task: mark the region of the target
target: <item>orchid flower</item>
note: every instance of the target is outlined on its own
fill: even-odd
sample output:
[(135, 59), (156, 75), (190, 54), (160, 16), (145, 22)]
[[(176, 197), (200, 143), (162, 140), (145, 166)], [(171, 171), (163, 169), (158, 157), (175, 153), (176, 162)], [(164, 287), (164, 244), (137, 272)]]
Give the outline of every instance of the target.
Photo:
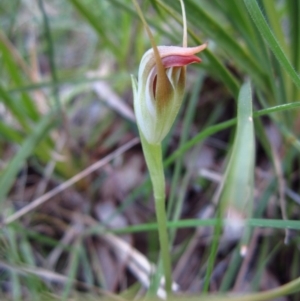
[(184, 28), (183, 47), (175, 46), (156, 46), (150, 31), (146, 26), (152, 45), (152, 48), (147, 51), (142, 58), (139, 68), (138, 79), (138, 83), (132, 76), (132, 83), (134, 95), (134, 108), (138, 127), (149, 144), (160, 144), (170, 130), (182, 103), (184, 94), (186, 73), (186, 67), (188, 64), (201, 62), (201, 59), (195, 55), (206, 48), (208, 44), (204, 44), (194, 47), (186, 47), (187, 42), (185, 14), (184, 16)]
[(150, 39), (152, 48), (146, 52), (142, 58), (139, 69), (138, 82), (132, 75), (132, 82), (134, 98), (134, 108), (140, 135), (143, 150), (153, 187), (160, 245), (165, 281), (165, 286), (167, 294), (171, 293), (172, 283), (172, 274), (167, 225), (167, 219), (165, 201), (165, 180), (163, 166), (161, 143), (170, 130), (182, 103), (184, 93), (186, 72), (186, 66), (189, 64), (202, 61), (195, 55), (206, 48), (206, 44), (195, 47), (187, 47), (187, 37), (186, 20), (183, 0), (179, 0), (182, 6), (184, 30), (183, 31), (183, 47), (173, 46), (156, 46), (154, 39), (141, 10), (136, 0), (132, 0), (143, 23)]

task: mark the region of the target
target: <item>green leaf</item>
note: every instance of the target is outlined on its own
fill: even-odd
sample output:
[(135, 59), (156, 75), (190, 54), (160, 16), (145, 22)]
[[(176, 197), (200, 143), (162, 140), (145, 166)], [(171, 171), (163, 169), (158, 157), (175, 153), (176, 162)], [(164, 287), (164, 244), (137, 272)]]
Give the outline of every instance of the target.
[(237, 220), (238, 224), (229, 224), (230, 229), (239, 231), (239, 226), (244, 224), (244, 220), (252, 215), (253, 201), (253, 187), (254, 177), (255, 155), (255, 150), (254, 131), (252, 111), (252, 95), (250, 83), (249, 81), (242, 86), (238, 99), (237, 122), (237, 127), (233, 146), (229, 161), (223, 178), (220, 198), (221, 214), (230, 221), (232, 219)]

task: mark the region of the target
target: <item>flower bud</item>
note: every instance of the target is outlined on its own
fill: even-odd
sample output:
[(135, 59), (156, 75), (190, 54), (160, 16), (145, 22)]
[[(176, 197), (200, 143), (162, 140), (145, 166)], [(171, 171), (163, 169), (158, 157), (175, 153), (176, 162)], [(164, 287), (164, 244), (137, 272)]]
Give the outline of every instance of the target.
[(159, 46), (155, 49), (151, 48), (143, 56), (139, 67), (138, 84), (132, 76), (132, 83), (134, 94), (134, 109), (139, 129), (149, 144), (159, 144), (163, 140), (170, 130), (180, 108), (183, 98), (185, 85), (186, 69), (186, 65), (202, 61), (195, 54), (200, 52), (208, 46), (204, 44), (196, 47)]

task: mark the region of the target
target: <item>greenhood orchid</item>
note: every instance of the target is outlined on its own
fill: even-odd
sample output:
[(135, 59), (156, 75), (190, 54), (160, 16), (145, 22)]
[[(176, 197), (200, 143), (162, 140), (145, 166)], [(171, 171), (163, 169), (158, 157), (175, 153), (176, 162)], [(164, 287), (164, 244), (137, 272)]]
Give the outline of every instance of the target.
[(187, 47), (187, 31), (185, 11), (183, 1), (180, 0), (182, 6), (183, 18), (183, 47), (175, 46), (156, 46), (153, 36), (141, 11), (135, 0), (133, 1), (140, 16), (144, 24), (152, 45), (152, 48), (145, 53), (141, 60), (138, 77), (138, 83), (132, 75), (132, 82), (134, 101), (134, 108), (137, 122), (140, 132), (149, 144), (160, 144), (170, 130), (180, 108), (183, 98), (185, 86), (186, 68), (187, 64), (201, 62), (201, 59), (194, 55), (206, 49), (207, 44), (203, 44), (195, 47)]
[(195, 55), (206, 48), (206, 44), (204, 44), (196, 47), (161, 46), (157, 46), (158, 57), (157, 58), (156, 51), (152, 48), (145, 53), (140, 64), (138, 78), (138, 84), (133, 78), (134, 102), (134, 107), (138, 126), (148, 143), (154, 144), (158, 144), (162, 141), (169, 131), (180, 108), (183, 98), (185, 85), (186, 69), (186, 65), (202, 61)]
[(179, 111), (184, 95), (186, 72), (186, 66), (189, 64), (202, 61), (195, 55), (206, 48), (206, 44), (195, 47), (187, 47), (187, 33), (185, 12), (183, 0), (179, 0), (182, 7), (184, 31), (183, 32), (183, 47), (173, 46), (156, 46), (153, 36), (140, 8), (136, 0), (132, 0), (149, 36), (152, 46), (143, 56), (139, 67), (138, 82), (132, 75), (132, 82), (134, 98), (134, 108), (144, 154), (153, 187), (161, 253), (165, 280), (165, 287), (168, 294), (170, 293), (172, 281), (171, 265), (167, 224), (167, 219), (165, 201), (165, 180), (163, 166), (161, 142), (168, 133)]

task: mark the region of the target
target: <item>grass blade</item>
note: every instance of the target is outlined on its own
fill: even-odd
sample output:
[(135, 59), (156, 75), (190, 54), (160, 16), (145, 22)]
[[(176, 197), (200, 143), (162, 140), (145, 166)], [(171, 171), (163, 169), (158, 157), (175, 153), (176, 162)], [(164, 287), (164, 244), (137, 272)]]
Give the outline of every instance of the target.
[(22, 110), (22, 108), (5, 90), (0, 83), (0, 102), (3, 102), (6, 108), (8, 108), (10, 111), (16, 118), (20, 124), (21, 125), (26, 129), (28, 129), (28, 125), (27, 123), (26, 116)]
[(18, 173), (22, 167), (26, 159), (31, 155), (38, 144), (42, 138), (46, 137), (53, 124), (54, 118), (54, 114), (49, 114), (40, 120), (36, 126), (33, 131), (24, 141), (18, 152), (8, 165), (7, 167), (1, 175), (0, 180), (0, 206), (15, 181), (16, 177)]
[[(296, 220), (291, 220), (269, 219), (248, 219), (247, 222), (248, 226), (255, 227), (267, 228), (282, 229), (289, 229), (300, 230), (300, 221)], [(180, 229), (188, 228), (205, 227), (213, 227), (217, 226), (221, 219), (215, 218), (217, 219), (188, 219), (168, 222), (168, 228), (173, 229), (173, 228)], [(123, 234), (144, 232), (153, 231), (157, 231), (157, 223), (145, 223), (112, 230), (113, 233), (118, 234)], [(86, 231), (87, 234), (97, 234), (108, 230), (103, 228), (103, 226), (98, 226), (91, 228)]]
[[(43, 0), (39, 0), (38, 2), (39, 6), (43, 19), (44, 32), (47, 43), (48, 49), (47, 49), (49, 61), (50, 69), (50, 71), (53, 83), (56, 84), (58, 82), (58, 78), (57, 73), (55, 62), (55, 51), (54, 47), (53, 42), (50, 26), (47, 14), (45, 10)], [(61, 106), (59, 96), (59, 92), (58, 87), (55, 85), (53, 87), (53, 93), (56, 104), (56, 107), (61, 110)]]
[[(24, 75), (26, 77), (30, 77), (30, 70), (19, 53), (15, 48), (13, 44), (9, 41), (5, 34), (0, 30), (0, 52), (2, 55), (3, 65), (7, 68), (5, 68), (7, 72), (5, 74), (2, 74), (2, 77), (9, 75), (16, 86), (22, 86), (25, 81)], [(21, 95), (21, 100), (19, 106), (31, 119), (36, 120), (38, 119), (38, 113), (33, 101), (31, 97), (27, 93), (23, 92)]]
[(0, 140), (4, 139), (5, 140), (9, 142), (14, 142), (21, 143), (22, 139), (22, 135), (17, 131), (1, 121), (0, 122)]
[(96, 17), (82, 2), (83, 1), (75, 0), (69, 0), (81, 15), (87, 20), (90, 25), (97, 33), (104, 43), (103, 44), (108, 46), (113, 53), (118, 57), (119, 48), (109, 39), (107, 34), (99, 21)]
[(286, 72), (287, 72), (299, 89), (300, 87), (300, 78), (294, 69), (286, 56), (286, 55), (280, 46), (276, 38), (267, 23), (262, 13), (256, 0), (244, 0), (246, 6), (253, 20), (261, 34), (264, 38), (277, 59), (283, 67)]

